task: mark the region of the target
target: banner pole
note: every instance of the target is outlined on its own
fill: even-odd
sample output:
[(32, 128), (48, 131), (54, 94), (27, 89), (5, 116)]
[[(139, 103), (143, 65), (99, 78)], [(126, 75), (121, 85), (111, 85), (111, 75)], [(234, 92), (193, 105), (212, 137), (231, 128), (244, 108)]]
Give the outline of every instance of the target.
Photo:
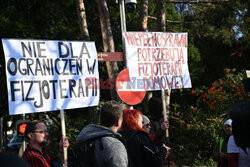
[[(162, 103), (163, 111), (162, 112), (164, 121), (168, 120), (168, 116), (167, 111), (166, 103), (165, 90), (163, 89), (161, 89), (161, 95)], [(166, 130), (166, 136), (168, 139), (169, 136), (169, 132), (167, 128)], [(168, 89), (167, 91), (169, 91)]]
[[(23, 154), (26, 148), (26, 143), (23, 137), (22, 148), (22, 152)], [(22, 115), (23, 118), (21, 119), (25, 120), (25, 114)]]
[[(65, 123), (64, 110), (60, 110), (61, 124), (62, 133), (63, 141), (65, 141), (66, 135)], [(67, 163), (67, 148), (63, 147), (63, 151), (64, 165), (67, 167), (68, 166)]]

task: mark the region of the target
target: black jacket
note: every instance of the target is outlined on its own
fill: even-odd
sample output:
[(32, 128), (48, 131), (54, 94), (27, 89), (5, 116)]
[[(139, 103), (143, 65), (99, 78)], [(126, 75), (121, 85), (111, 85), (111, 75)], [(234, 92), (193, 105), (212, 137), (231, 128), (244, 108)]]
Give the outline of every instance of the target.
[(157, 147), (147, 133), (143, 131), (125, 130), (123, 130), (119, 132), (125, 139), (126, 140), (127, 150), (129, 157), (137, 167), (158, 167), (162, 166), (164, 160), (167, 153), (167, 152), (166, 148), (162, 147), (158, 149), (157, 148)]

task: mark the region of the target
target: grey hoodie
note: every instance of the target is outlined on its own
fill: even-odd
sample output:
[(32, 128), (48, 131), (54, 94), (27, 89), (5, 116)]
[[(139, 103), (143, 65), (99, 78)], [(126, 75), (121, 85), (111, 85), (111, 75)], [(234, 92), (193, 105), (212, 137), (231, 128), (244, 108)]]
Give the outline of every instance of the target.
[[(96, 163), (98, 167), (128, 167), (128, 161), (127, 152), (125, 147), (121, 141), (113, 137), (108, 136), (106, 137), (102, 137), (101, 140), (103, 148), (101, 149), (99, 144), (95, 141), (95, 157)], [(106, 127), (99, 125), (94, 124), (90, 124), (85, 127), (82, 130), (78, 136), (76, 140), (77, 143), (80, 143), (92, 138), (96, 138), (96, 137), (105, 135), (106, 134), (113, 134), (117, 136), (122, 136), (118, 133), (114, 132), (110, 129)]]

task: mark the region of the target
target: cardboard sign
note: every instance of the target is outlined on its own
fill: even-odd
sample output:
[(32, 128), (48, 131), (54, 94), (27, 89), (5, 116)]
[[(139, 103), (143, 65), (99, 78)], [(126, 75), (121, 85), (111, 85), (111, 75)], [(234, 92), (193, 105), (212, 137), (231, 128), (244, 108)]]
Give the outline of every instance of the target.
[(99, 80), (97, 52), (94, 42), (68, 41), (40, 40), (2, 39), (5, 57), (8, 94), (9, 108), (9, 113), (10, 115), (48, 111), (94, 106), (99, 104), (99, 90), (97, 82)]
[(141, 86), (134, 88), (138, 91), (151, 90), (174, 89), (185, 88), (191, 88), (191, 81), (188, 68), (187, 53), (187, 45), (188, 33), (173, 33), (151, 32), (124, 32), (123, 37), (125, 40), (128, 66), (130, 74), (130, 78), (140, 80), (145, 84), (142, 90)]

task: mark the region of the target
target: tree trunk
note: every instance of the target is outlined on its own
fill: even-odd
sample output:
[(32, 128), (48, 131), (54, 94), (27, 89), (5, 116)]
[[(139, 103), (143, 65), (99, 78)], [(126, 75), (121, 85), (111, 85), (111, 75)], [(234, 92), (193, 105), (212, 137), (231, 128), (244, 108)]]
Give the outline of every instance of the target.
[[(164, 32), (166, 32), (166, 17), (164, 4), (164, 0), (156, 0), (157, 6), (157, 16), (158, 30)], [(161, 97), (166, 99), (164, 99), (166, 103), (165, 102), (166, 106), (166, 113), (164, 114), (167, 114), (162, 117), (166, 117), (164, 118), (168, 119), (169, 113), (170, 97), (171, 93), (171, 89), (167, 89), (169, 90), (163, 90), (164, 95)], [(166, 137), (170, 137), (168, 135), (168, 129), (166, 132)], [(165, 98), (164, 96), (165, 94)]]
[(148, 31), (148, 25), (147, 27), (148, 23), (148, 0), (141, 0), (140, 9), (140, 16), (141, 30), (144, 31)]
[(83, 40), (88, 41), (90, 40), (87, 24), (86, 16), (85, 7), (83, 0), (77, 0), (76, 3), (78, 16), (80, 28), (81, 36)]
[(154, 0), (156, 1), (157, 9), (158, 9), (157, 12), (157, 19), (158, 31), (166, 32), (166, 16), (165, 12), (164, 1), (162, 0)]
[[(115, 52), (114, 43), (111, 27), (109, 11), (105, 0), (96, 0), (98, 7), (100, 17), (100, 21), (102, 36), (103, 42), (104, 52)], [(117, 62), (106, 62), (106, 65), (108, 73), (109, 79), (113, 80), (113, 81), (115, 80), (117, 76), (119, 71), (118, 67)], [(117, 94), (115, 89), (111, 89), (111, 98), (115, 100), (119, 100), (119, 98)]]
[[(140, 23), (141, 31), (148, 31), (148, 0), (141, 0), (140, 9)], [(146, 92), (145, 98), (143, 100), (143, 111), (147, 113), (148, 111), (149, 113), (148, 108), (148, 102), (150, 98), (151, 98), (153, 93), (151, 91), (147, 91), (149, 92)]]

